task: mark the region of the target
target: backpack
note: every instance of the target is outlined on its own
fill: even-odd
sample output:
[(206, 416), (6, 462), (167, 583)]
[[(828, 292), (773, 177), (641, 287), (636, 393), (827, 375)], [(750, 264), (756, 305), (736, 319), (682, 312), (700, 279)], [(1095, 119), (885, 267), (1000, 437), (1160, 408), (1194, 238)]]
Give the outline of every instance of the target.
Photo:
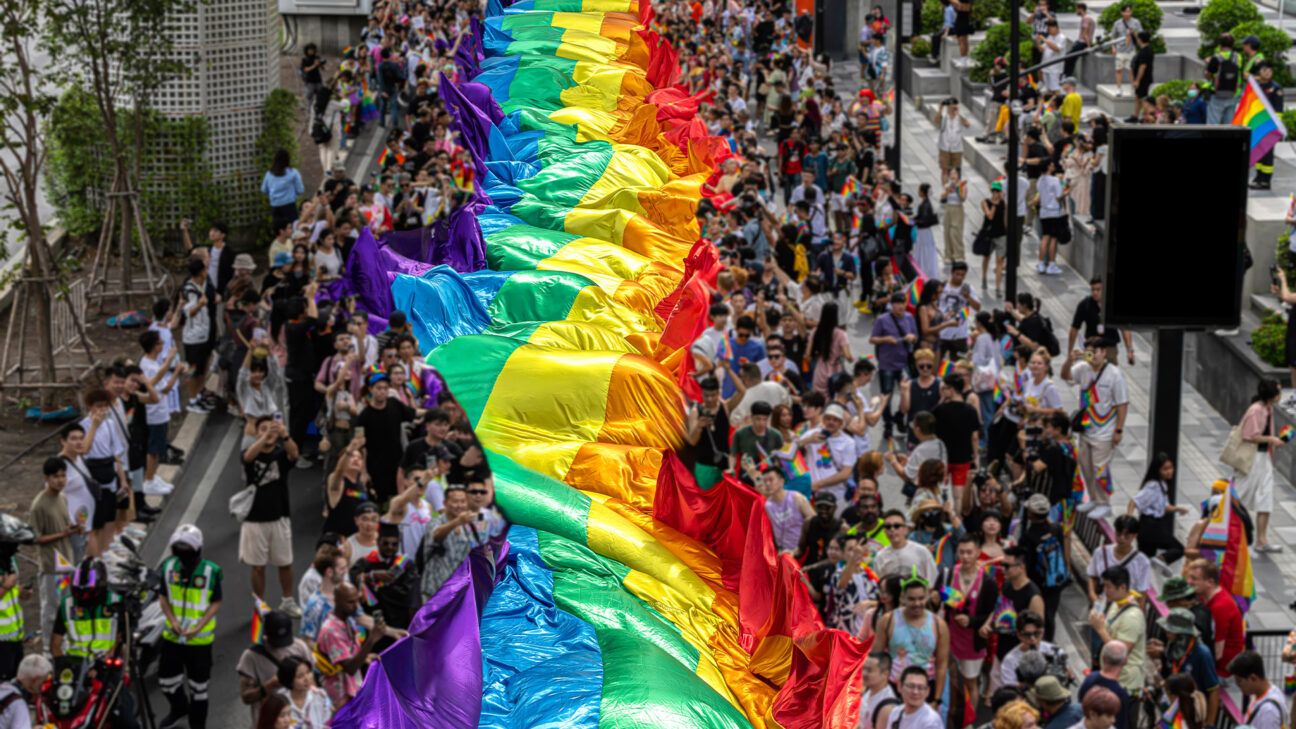
[(313, 119), (310, 132), (312, 140), (318, 145), (324, 145), (329, 143), (332, 138), (332, 132), (329, 126), (325, 124), (322, 115), (316, 114)]
[(1234, 52), (1216, 56), (1219, 63), (1215, 76), (1215, 87), (1217, 92), (1235, 92), (1238, 88), (1240, 69)]
[(1037, 546), (1036, 551), (1036, 564), (1039, 572), (1042, 576), (1042, 583), (1039, 587), (1048, 588), (1061, 587), (1069, 582), (1070, 576), (1065, 557), (1062, 540), (1054, 533), (1050, 532), (1044, 536)]

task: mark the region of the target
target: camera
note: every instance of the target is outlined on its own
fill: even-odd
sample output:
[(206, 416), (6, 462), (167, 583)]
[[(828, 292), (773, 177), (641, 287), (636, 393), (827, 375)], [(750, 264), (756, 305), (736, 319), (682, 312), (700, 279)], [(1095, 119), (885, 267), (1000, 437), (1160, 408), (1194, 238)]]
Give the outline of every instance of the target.
[(1046, 444), (1043, 436), (1043, 430), (1042, 426), (1036, 425), (1029, 425), (1024, 428), (1025, 440), (1024, 448), (1026, 461), (1039, 460), (1041, 451)]
[(1075, 685), (1075, 680), (1068, 668), (1068, 660), (1066, 650), (1058, 646), (1054, 652), (1050, 653), (1041, 651), (1046, 663), (1045, 674), (1056, 678), (1065, 687), (1071, 687)]

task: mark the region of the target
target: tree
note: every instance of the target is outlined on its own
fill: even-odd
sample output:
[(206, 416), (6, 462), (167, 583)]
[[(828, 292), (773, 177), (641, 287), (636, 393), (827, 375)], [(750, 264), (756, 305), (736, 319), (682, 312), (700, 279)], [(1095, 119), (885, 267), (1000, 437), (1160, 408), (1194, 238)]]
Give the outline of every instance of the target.
[(5, 186), (0, 195), (17, 217), (10, 230), (0, 231), (0, 248), (6, 248), (14, 232), (26, 245), (26, 263), (21, 284), (29, 296), (26, 303), (31, 308), (37, 332), (39, 375), (44, 383), (56, 382), (53, 335), (51, 291), (57, 289), (58, 272), (39, 214), (38, 201), (41, 170), (44, 166), (46, 149), (39, 130), (55, 99), (44, 87), (36, 66), (35, 50), (30, 29), (37, 27), (42, 0), (0, 3), (0, 172)]
[(121, 259), (120, 282), (123, 305), (127, 305), (133, 286), (131, 260), (133, 239), (138, 236), (142, 256), (150, 277), (150, 293), (155, 289), (151, 271), (152, 251), (142, 220), (139, 197), (140, 161), (136, 152), (141, 145), (124, 145), (122, 103), (134, 105), (134, 137), (138, 142), (143, 134), (143, 117), (155, 92), (169, 80), (186, 71), (186, 66), (174, 56), (175, 19), (195, 9), (195, 0), (44, 0), (42, 22), (43, 40), (55, 64), (54, 80), (61, 85), (79, 84), (87, 87), (99, 110), (113, 177), (99, 255), (104, 256), (115, 232)]

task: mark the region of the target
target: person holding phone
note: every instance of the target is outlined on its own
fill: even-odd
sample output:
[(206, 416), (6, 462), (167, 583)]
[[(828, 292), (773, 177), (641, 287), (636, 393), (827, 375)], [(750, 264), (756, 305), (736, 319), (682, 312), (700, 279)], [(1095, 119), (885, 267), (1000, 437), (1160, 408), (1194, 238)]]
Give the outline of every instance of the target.
[(467, 490), (462, 486), (451, 484), (446, 488), (443, 514), (431, 523), (418, 552), (417, 566), (421, 579), (420, 588), (424, 602), (429, 600), (462, 562), (473, 548), (482, 543), (488, 530), (479, 524), (477, 512), (471, 507)]

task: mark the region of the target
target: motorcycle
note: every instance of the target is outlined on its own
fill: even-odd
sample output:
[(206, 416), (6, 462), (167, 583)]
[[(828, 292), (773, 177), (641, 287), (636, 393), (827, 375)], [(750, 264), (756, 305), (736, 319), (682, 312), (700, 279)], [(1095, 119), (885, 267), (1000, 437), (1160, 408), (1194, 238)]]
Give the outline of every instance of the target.
[(36, 725), (56, 729), (95, 729), (111, 725), (110, 714), (120, 692), (130, 690), (130, 683), (125, 676), (120, 658), (103, 658), (90, 661), (68, 655), (55, 658), (53, 674), (34, 698)]

